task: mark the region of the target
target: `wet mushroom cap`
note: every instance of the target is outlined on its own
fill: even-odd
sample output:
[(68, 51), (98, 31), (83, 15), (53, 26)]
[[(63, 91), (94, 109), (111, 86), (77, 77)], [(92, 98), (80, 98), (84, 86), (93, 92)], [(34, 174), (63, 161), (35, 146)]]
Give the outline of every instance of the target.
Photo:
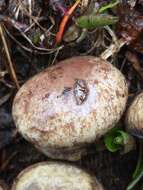
[(75, 57), (62, 61), (56, 65), (48, 68), (35, 76), (25, 83), (18, 92), (14, 100), (12, 113), (16, 126), (25, 139), (32, 143), (41, 151), (50, 157), (71, 160), (75, 160), (79, 159), (85, 146), (102, 136), (116, 124), (120, 118), (125, 108), (128, 92), (126, 81), (122, 73), (111, 64), (99, 58), (88, 56), (78, 56), (80, 57)]
[(14, 183), (11, 190), (62, 190), (103, 190), (103, 189), (102, 185), (98, 182), (96, 178), (90, 175), (84, 171), (83, 170), (71, 165), (62, 163), (60, 161), (59, 163), (53, 162), (44, 162), (33, 165), (27, 168), (19, 174)]
[(126, 117), (126, 123), (127, 129), (131, 134), (140, 138), (143, 138), (143, 92), (141, 93), (136, 96), (128, 109)]

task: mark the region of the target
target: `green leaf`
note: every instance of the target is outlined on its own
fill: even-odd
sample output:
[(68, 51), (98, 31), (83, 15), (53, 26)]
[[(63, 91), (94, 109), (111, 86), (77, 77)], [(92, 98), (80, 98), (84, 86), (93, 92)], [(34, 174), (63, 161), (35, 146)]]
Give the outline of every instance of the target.
[(119, 150), (120, 149), (120, 145), (114, 143), (113, 141), (113, 137), (111, 136), (107, 136), (104, 138), (104, 142), (107, 149), (111, 152), (115, 152)]
[(101, 13), (105, 12), (106, 11), (111, 8), (115, 7), (119, 2), (119, 0), (114, 0), (116, 1), (112, 1), (111, 3), (104, 5), (100, 8), (98, 12)]
[(97, 27), (101, 27), (109, 25), (113, 25), (114, 24), (118, 21), (118, 17), (112, 16), (107, 14), (93, 15), (92, 14), (90, 15), (81, 16), (76, 19), (76, 23), (78, 27), (83, 28), (89, 29), (93, 29)]
[(106, 134), (104, 138), (104, 142), (106, 147), (110, 152), (114, 152), (118, 151), (121, 147), (121, 145), (116, 143), (115, 142), (115, 138), (119, 137), (118, 136), (117, 132), (118, 130), (118, 128), (114, 127), (116, 128), (111, 129), (111, 131)]
[(32, 41), (34, 44), (38, 44), (40, 42), (40, 38), (41, 34), (40, 32), (35, 32), (35, 33), (33, 37)]
[(133, 137), (124, 131), (119, 128), (120, 127), (116, 127), (112, 129), (105, 135), (104, 140), (105, 145), (107, 149), (111, 152), (115, 152), (119, 150), (124, 149), (123, 153), (124, 152), (128, 152), (133, 149), (134, 141)]

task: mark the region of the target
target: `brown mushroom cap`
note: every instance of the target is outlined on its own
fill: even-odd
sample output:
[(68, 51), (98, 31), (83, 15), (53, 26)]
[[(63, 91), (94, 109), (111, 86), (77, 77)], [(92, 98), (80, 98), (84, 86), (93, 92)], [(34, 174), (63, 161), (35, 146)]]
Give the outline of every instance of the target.
[(48, 68), (35, 76), (23, 85), (15, 97), (13, 105), (13, 117), (16, 125), (19, 131), (23, 136), (26, 139), (34, 144), (40, 150), (50, 157), (55, 158), (74, 160), (79, 159), (86, 145), (93, 142), (98, 138), (102, 136), (116, 124), (120, 118), (124, 110), (128, 94), (128, 91), (125, 79), (121, 72), (108, 62), (92, 56), (83, 56), (81, 57), (75, 57), (65, 60), (54, 66)]
[(126, 119), (126, 123), (127, 129), (131, 134), (140, 138), (143, 138), (143, 92), (141, 93), (135, 97), (135, 98), (129, 108), (127, 112)]
[(78, 190), (103, 190), (103, 189), (102, 185), (98, 182), (96, 178), (90, 175), (84, 171), (83, 170), (71, 165), (62, 163), (60, 161), (59, 163), (55, 162), (44, 162), (33, 165), (27, 168), (19, 174), (14, 183), (12, 187), (12, 190)]

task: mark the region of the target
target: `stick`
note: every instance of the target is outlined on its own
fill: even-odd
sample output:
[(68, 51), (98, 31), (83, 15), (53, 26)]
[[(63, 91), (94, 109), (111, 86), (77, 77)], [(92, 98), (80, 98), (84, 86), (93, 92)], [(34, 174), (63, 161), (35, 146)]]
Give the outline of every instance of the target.
[(20, 88), (19, 83), (17, 79), (17, 77), (14, 69), (13, 66), (12, 62), (8, 48), (8, 46), (6, 40), (4, 36), (4, 34), (3, 29), (1, 24), (0, 27), (0, 36), (3, 44), (7, 59), (11, 74), (14, 81), (16, 85), (17, 89), (19, 89)]
[(108, 47), (109, 48), (105, 50), (100, 56), (101, 58), (105, 60), (109, 58), (111, 56), (112, 56), (118, 52), (127, 42), (125, 40), (121, 39), (118, 40), (118, 45), (116, 44), (112, 44)]
[(73, 6), (69, 9), (63, 18), (60, 25), (58, 33), (56, 35), (56, 43), (60, 43), (62, 39), (65, 28), (66, 25), (71, 15), (79, 4), (80, 2), (80, 0), (77, 0)]

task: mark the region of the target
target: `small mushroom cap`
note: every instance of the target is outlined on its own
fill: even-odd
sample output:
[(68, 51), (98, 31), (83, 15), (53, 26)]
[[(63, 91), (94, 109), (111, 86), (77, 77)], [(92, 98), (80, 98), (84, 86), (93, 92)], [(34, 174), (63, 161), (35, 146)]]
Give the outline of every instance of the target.
[(99, 183), (95, 177), (91, 176), (83, 170), (71, 165), (62, 163), (60, 161), (59, 163), (53, 162), (44, 162), (33, 165), (27, 168), (19, 174), (14, 183), (12, 187), (12, 190), (78, 190), (103, 190), (103, 188), (101, 184), (99, 184)]
[[(106, 61), (90, 56), (81, 56), (67, 59), (54, 66), (48, 68), (35, 76), (23, 85), (15, 97), (13, 105), (13, 117), (16, 125), (19, 131), (23, 136), (26, 139), (34, 144), (38, 148), (47, 155), (53, 158), (58, 158), (62, 159), (75, 160), (80, 158), (80, 147), (84, 153), (83, 147), (90, 143), (91, 143), (103, 135), (117, 123), (123, 113), (128, 95), (128, 90), (125, 79), (122, 73), (111, 64)], [(70, 154), (77, 154), (75, 158), (70, 156)]]
[(131, 134), (140, 138), (143, 138), (143, 92), (141, 93), (136, 96), (128, 109), (126, 117), (126, 123), (127, 129)]

